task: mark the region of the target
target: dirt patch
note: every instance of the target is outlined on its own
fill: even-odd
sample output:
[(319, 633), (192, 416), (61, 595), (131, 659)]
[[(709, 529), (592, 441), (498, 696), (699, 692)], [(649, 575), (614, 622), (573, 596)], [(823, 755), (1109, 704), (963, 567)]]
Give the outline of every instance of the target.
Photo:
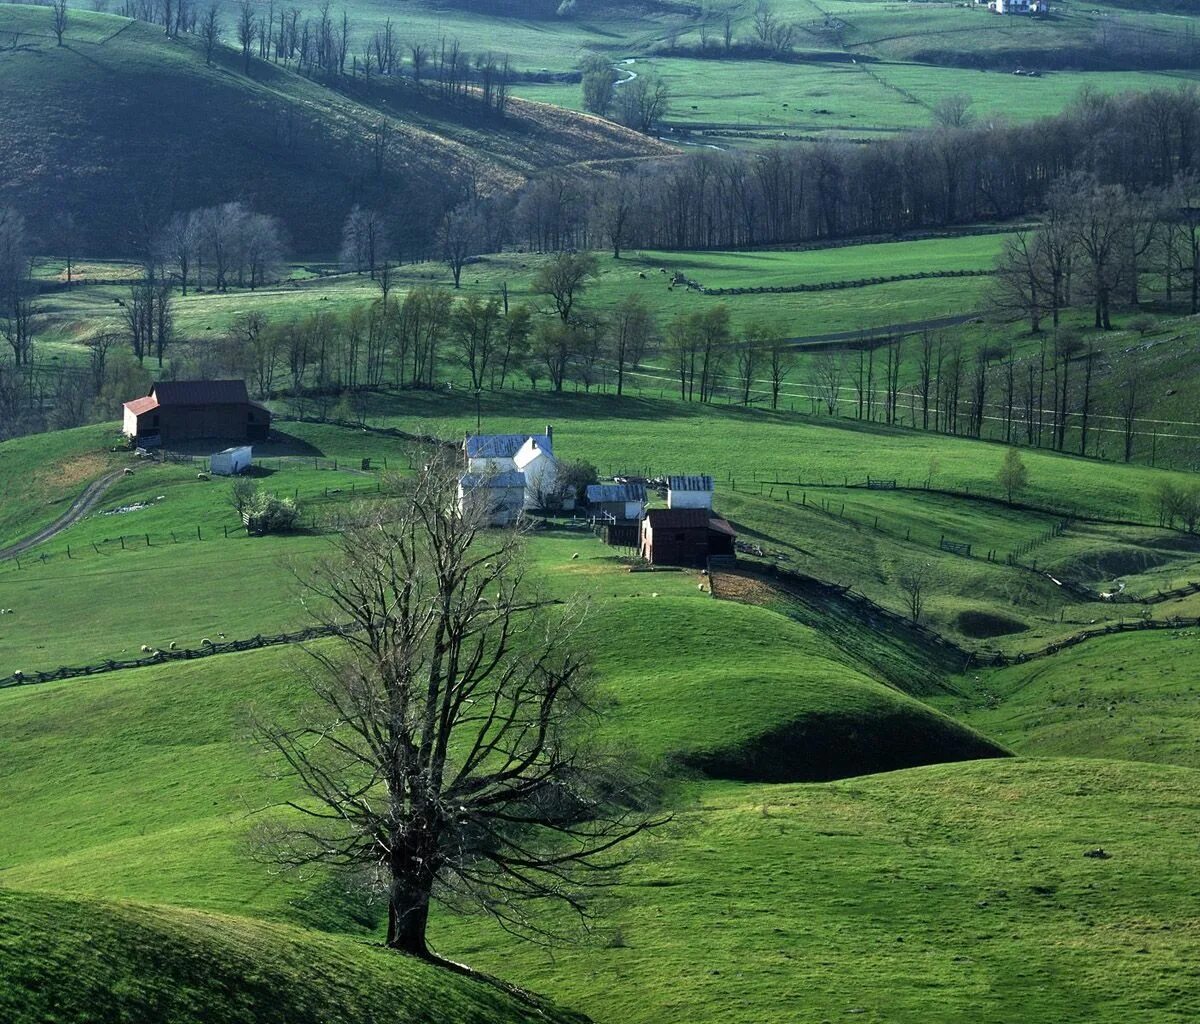
[(1175, 560), (1171, 554), (1140, 547), (1130, 547), (1100, 549), (1071, 560), (1069, 567), (1065, 566), (1060, 570), (1066, 575), (1090, 580), (1103, 581), (1137, 575), (1168, 564)]
[(763, 580), (733, 572), (719, 571), (712, 574), (712, 591), (717, 598), (736, 601), (747, 604), (760, 606), (768, 604), (780, 598), (778, 592)]
[(101, 475), (107, 467), (107, 459), (98, 452), (78, 456), (52, 466), (44, 473), (39, 475), (43, 488), (62, 488), (73, 489)]
[(1016, 619), (994, 613), (974, 610), (961, 612), (954, 621), (958, 631), (965, 636), (975, 639), (985, 639), (1028, 631), (1028, 625)]

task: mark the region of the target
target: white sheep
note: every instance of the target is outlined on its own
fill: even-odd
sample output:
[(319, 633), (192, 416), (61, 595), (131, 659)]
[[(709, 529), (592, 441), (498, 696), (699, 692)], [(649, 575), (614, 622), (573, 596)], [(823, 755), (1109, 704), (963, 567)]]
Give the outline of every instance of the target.
[(206, 638), (202, 638), (201, 643), (202, 646), (212, 646), (213, 642), (209, 638), (205, 637)]
[(150, 653), (152, 649), (149, 645), (142, 644), (140, 649), (142, 653)]
[(175, 641), (170, 641), (169, 644), (169, 649), (174, 650), (178, 647)]

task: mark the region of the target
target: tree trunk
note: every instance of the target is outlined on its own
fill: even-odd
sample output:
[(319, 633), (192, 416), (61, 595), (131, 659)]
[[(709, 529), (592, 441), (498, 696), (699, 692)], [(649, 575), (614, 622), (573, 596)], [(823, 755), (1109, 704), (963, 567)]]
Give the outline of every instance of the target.
[(398, 872), (393, 875), (389, 896), (389, 914), (387, 940), (387, 947), (427, 959), (429, 953), (426, 939), (431, 893), (430, 886), (417, 881), (403, 878)]

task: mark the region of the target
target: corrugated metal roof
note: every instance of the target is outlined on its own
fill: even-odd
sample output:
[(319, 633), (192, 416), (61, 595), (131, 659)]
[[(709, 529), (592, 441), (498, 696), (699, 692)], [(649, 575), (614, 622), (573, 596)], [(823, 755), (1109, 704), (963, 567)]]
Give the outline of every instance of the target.
[(707, 528), (710, 516), (709, 512), (705, 509), (652, 509), (646, 515), (652, 529), (664, 528), (669, 529), (694, 529)]
[(513, 458), (531, 437), (541, 449), (552, 452), (552, 443), (550, 437), (544, 434), (498, 434), (496, 435), (474, 435), (466, 438), (466, 454), (468, 458)]
[(159, 402), (155, 397), (151, 395), (132, 400), (124, 403), (124, 407), (139, 416), (145, 413), (153, 410), (159, 408)]
[(249, 400), (245, 380), (214, 380), (210, 381), (175, 381), (155, 382), (151, 392), (161, 406), (183, 406), (229, 404), (247, 404)]
[(681, 475), (668, 477), (668, 489), (675, 491), (705, 491), (710, 492), (714, 490), (713, 477), (706, 475)]
[(646, 487), (641, 484), (593, 484), (586, 487), (586, 498), (589, 503), (622, 502), (644, 502), (646, 498)]
[(524, 473), (511, 471), (494, 474), (466, 473), (459, 477), (459, 482), (465, 488), (485, 487), (491, 489), (526, 488), (526, 478)]

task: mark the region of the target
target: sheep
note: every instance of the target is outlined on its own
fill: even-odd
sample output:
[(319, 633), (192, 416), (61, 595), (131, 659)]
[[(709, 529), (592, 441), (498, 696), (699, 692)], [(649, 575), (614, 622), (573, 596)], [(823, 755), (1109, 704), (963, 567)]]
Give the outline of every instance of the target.
[(225, 639), (227, 635), (222, 632), (218, 632), (218, 635), (217, 633), (219, 639)]
[(652, 598), (656, 598), (659, 596), (658, 592), (653, 592), (651, 595)]
[(123, 468), (123, 475), (130, 476), (134, 475), (134, 470), (128, 467)]
[(17, 682), (21, 682), (24, 678), (23, 671), (19, 670), (15, 670), (12, 675), (12, 678)]
[(572, 557), (571, 555), (572, 560), (576, 560), (580, 557), (578, 552), (572, 554)]
[(169, 644), (169, 648), (170, 650), (174, 650), (178, 647), (175, 641), (171, 641)]
[(196, 479), (199, 481), (207, 481), (210, 479), (207, 473), (199, 472), (201, 473), (197, 473)]
[(206, 637), (201, 639), (201, 647), (213, 646), (213, 642), (208, 638)]

